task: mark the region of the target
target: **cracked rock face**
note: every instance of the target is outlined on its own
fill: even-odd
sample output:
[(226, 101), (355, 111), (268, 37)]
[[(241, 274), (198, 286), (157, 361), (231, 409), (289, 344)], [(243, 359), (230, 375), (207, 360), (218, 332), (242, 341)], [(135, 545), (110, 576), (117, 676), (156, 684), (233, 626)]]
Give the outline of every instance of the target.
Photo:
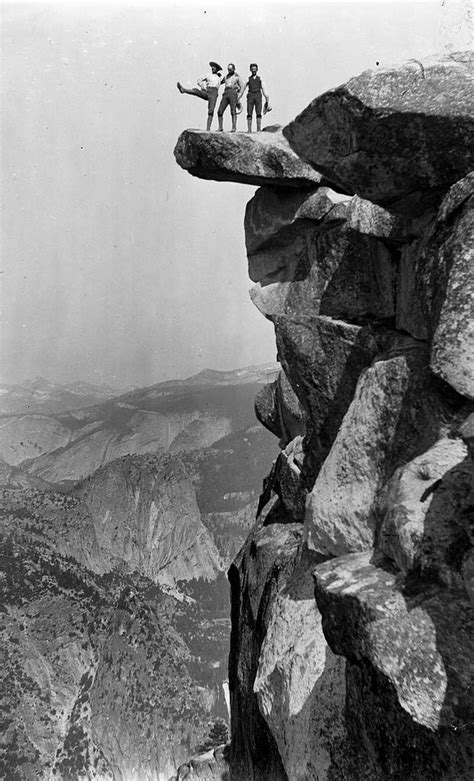
[(342, 421), (331, 449), (316, 479), (315, 485), (308, 497), (305, 520), (310, 547), (327, 554), (340, 555), (366, 549), (372, 545), (378, 516), (377, 499), (379, 491), (396, 467), (417, 453), (422, 452), (436, 441), (451, 413), (431, 387), (426, 348), (412, 340), (403, 341), (399, 349), (380, 357), (360, 377), (350, 405)]
[(318, 97), (283, 130), (284, 134), (297, 154), (310, 162), (341, 190), (365, 198), (399, 213), (410, 215), (423, 212), (429, 205), (439, 201), (439, 195), (474, 168), (474, 94), (473, 53), (461, 52), (449, 55), (409, 61), (398, 66), (367, 71), (351, 79), (345, 84)]
[(429, 339), (432, 345), (431, 364), (433, 371), (461, 394), (474, 400), (474, 321), (473, 316), (474, 282), (474, 173), (453, 185), (444, 199), (434, 221), (428, 227), (423, 238), (408, 245), (402, 253), (400, 283), (402, 291), (399, 301), (397, 325), (419, 339)]
[(472, 606), (463, 592), (452, 592), (443, 587), (422, 588), (421, 582), (401, 585), (396, 570), (371, 564), (371, 551), (326, 562), (315, 569), (316, 598), (323, 617), (323, 628), (330, 647), (350, 660), (346, 681), (349, 691), (347, 717), (351, 740), (355, 743), (353, 773), (355, 778), (436, 778), (456, 779), (468, 776), (472, 767), (474, 642)]
[[(281, 451), (264, 482), (257, 523), (231, 567), (232, 615), (230, 674), (232, 722), (230, 781), (403, 781), (454, 781), (474, 777), (474, 472), (473, 281), (473, 201), (474, 63), (471, 53), (456, 53), (363, 73), (314, 100), (283, 132), (296, 155), (322, 173), (293, 188), (286, 177), (259, 180), (264, 157), (259, 139), (251, 146), (236, 133), (230, 143), (202, 133), (194, 175), (263, 184), (246, 207), (245, 235), (252, 301), (274, 327), (282, 373), (256, 397), (257, 418), (279, 439)], [(263, 522), (259, 512), (276, 496)]]
[(467, 448), (461, 440), (445, 438), (440, 440), (431, 448), (396, 471), (384, 489), (381, 500), (381, 510), (383, 517), (380, 535), (379, 547), (387, 557), (393, 560), (404, 574), (417, 567), (432, 570), (436, 566), (439, 571), (444, 563), (435, 561), (436, 555), (456, 545), (461, 535), (465, 534), (461, 518), (455, 516), (463, 510), (464, 500), (467, 496), (472, 478), (472, 462), (467, 461)]

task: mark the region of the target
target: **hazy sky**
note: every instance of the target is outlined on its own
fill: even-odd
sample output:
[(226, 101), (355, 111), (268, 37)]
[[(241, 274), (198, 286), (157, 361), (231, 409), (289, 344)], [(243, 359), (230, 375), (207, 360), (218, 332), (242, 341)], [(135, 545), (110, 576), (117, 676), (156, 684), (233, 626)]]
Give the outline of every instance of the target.
[(243, 211), (255, 188), (243, 185), (203, 182), (186, 174), (174, 162), (173, 149), (181, 129), (205, 125), (206, 103), (177, 92), (176, 80), (193, 85), (212, 59), (236, 62), (237, 70), (246, 75), (249, 61), (258, 61), (274, 106), (269, 122), (285, 124), (316, 95), (375, 64), (433, 53), (438, 43), (441, 3), (237, 3), (204, 4), (176, 2), (165, 5), (23, 4), (3, 5), (2, 59), (3, 167), (2, 292), (2, 382), (12, 382), (38, 374), (61, 381), (78, 378), (121, 385), (143, 385), (169, 378), (189, 375), (205, 367), (226, 369), (275, 359), (273, 328), (250, 304), (243, 232)]

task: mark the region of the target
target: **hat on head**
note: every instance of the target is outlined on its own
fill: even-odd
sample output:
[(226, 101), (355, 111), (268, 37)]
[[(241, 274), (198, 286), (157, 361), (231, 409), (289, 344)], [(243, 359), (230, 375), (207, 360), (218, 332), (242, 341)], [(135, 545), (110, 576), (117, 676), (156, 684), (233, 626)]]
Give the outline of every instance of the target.
[(217, 62), (213, 61), (210, 61), (209, 64), (211, 68), (214, 67), (219, 71), (222, 71), (222, 66), (220, 66)]

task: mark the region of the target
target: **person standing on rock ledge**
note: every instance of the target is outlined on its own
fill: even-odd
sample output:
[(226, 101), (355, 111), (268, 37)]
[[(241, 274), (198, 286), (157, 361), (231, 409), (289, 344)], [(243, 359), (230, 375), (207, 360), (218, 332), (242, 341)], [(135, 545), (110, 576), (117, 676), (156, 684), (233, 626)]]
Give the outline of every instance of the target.
[(224, 92), (218, 110), (218, 119), (219, 125), (218, 130), (223, 132), (223, 115), (226, 108), (229, 104), (232, 118), (232, 128), (231, 132), (236, 132), (237, 113), (239, 113), (240, 104), (239, 103), (239, 95), (244, 91), (244, 85), (243, 81), (239, 75), (235, 70), (235, 65), (229, 62), (227, 75), (222, 80), (224, 87)]
[(180, 93), (192, 95), (196, 96), (204, 100), (208, 101), (208, 114), (206, 130), (210, 132), (215, 108), (217, 102), (219, 86), (221, 82), (222, 76), (221, 72), (223, 68), (216, 62), (212, 60), (209, 64), (212, 71), (197, 81), (198, 88), (187, 89), (182, 86), (180, 82), (177, 82), (177, 87)]
[(258, 74), (258, 66), (255, 62), (249, 65), (251, 73), (239, 97), (239, 101), (248, 87), (247, 104), (247, 113), (248, 133), (252, 133), (252, 120), (253, 110), (255, 107), (257, 132), (261, 131), (263, 96), (265, 99), (265, 105), (263, 111), (264, 115), (271, 110), (269, 97), (263, 80)]

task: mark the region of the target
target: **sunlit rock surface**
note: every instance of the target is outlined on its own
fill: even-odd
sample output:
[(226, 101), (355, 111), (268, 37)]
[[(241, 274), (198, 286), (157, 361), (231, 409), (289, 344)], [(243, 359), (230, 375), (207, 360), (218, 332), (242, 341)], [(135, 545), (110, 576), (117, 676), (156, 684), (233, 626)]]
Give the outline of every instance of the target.
[[(472, 318), (472, 176), (474, 140), (473, 61), (471, 53), (450, 53), (366, 72), (314, 99), (283, 131), (295, 153), (321, 173), (318, 181), (291, 190), (285, 180), (266, 181), (249, 202), (245, 216), (245, 246), (254, 305), (273, 323), (282, 374), (260, 390), (255, 403), (258, 420), (278, 438), (281, 451), (263, 482), (257, 522), (229, 571), (232, 593), (232, 629), (230, 659), (231, 723), (230, 781), (387, 781), (457, 781), (474, 776), (474, 612), (474, 544)], [(220, 156), (227, 142), (201, 133), (198, 176), (223, 179), (255, 158), (236, 133), (226, 161)], [(219, 177), (211, 159), (218, 143)]]
[(449, 187), (472, 170), (474, 161), (474, 96), (473, 52), (467, 51), (412, 60), (394, 67), (380, 67), (350, 79), (347, 83), (318, 97), (283, 130), (284, 134), (297, 154), (309, 161), (332, 182), (347, 193), (355, 194), (403, 214), (420, 213), (437, 201)]
[(179, 165), (193, 175), (205, 179), (236, 182), (253, 185), (276, 185), (286, 187), (309, 187), (319, 184), (322, 180), (321, 175), (310, 165), (302, 161), (293, 151), (279, 129), (252, 134), (220, 132), (212, 133), (189, 129), (182, 133), (174, 150), (175, 158)]

